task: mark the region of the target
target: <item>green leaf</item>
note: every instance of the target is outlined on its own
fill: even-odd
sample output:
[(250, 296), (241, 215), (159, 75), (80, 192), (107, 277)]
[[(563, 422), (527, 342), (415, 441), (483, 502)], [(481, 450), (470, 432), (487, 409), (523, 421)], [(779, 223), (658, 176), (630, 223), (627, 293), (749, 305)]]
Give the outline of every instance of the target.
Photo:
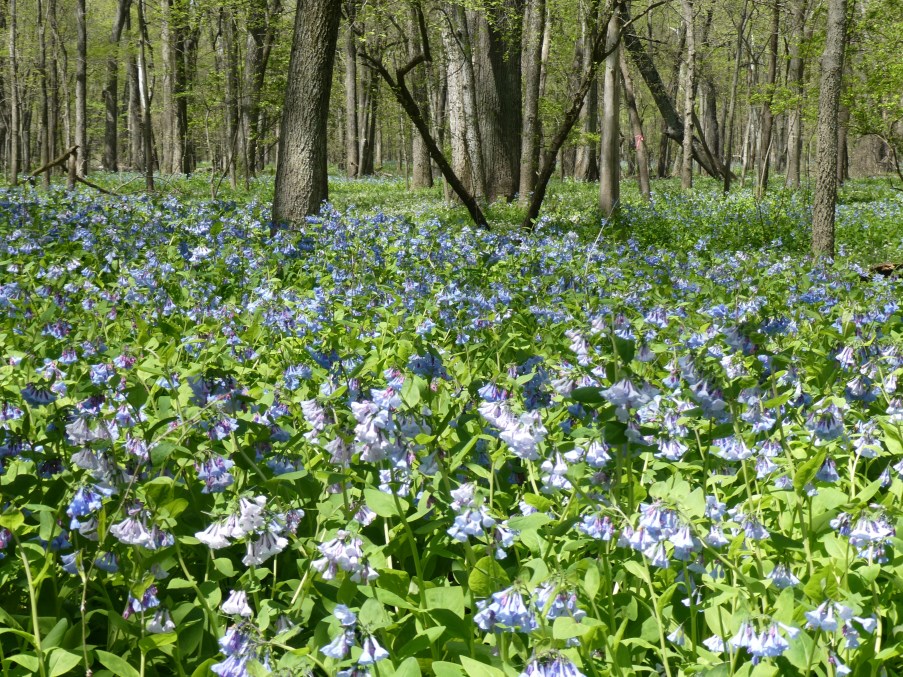
[(421, 670), (416, 658), (410, 657), (403, 661), (394, 672), (395, 677), (421, 677)]
[(140, 677), (139, 672), (134, 668), (123, 658), (115, 654), (100, 650), (96, 650), (96, 654), (98, 659), (104, 667), (108, 668), (119, 677)]
[(0, 516), (0, 527), (4, 527), (14, 532), (20, 526), (24, 523), (24, 516), (20, 510), (13, 510), (15, 511), (8, 512)]
[(403, 513), (400, 516), (396, 504), (396, 498), (390, 493), (385, 493), (373, 487), (368, 487), (364, 489), (364, 494), (367, 506), (371, 509), (378, 515), (385, 518), (392, 517), (402, 517), (408, 512), (409, 504), (404, 499), (397, 497), (398, 504), (400, 504)]
[(461, 663), (468, 677), (505, 677), (505, 673), (501, 670), (492, 666), (480, 662), (466, 656), (460, 656)]
[(370, 598), (365, 601), (358, 614), (358, 618), (361, 625), (371, 631), (377, 629), (389, 626), (392, 622), (385, 610), (383, 604), (374, 598)]
[(589, 598), (594, 599), (601, 586), (601, 575), (598, 567), (594, 562), (590, 562), (587, 568), (586, 574), (583, 581), (583, 588)]
[(66, 673), (82, 662), (83, 657), (61, 648), (55, 648), (49, 653), (48, 660), (48, 677), (55, 677)]
[(434, 661), (431, 665), (436, 677), (465, 677), (466, 674), (461, 665), (454, 663), (442, 661)]
[(509, 580), (507, 574), (498, 562), (490, 557), (482, 557), (474, 566), (468, 577), (468, 586), (475, 596), (479, 598), (485, 598), (509, 585)]
[(36, 656), (29, 654), (17, 654), (7, 658), (5, 662), (13, 662), (22, 666), (32, 674), (37, 674), (39, 671), (39, 662)]
[(794, 489), (798, 494), (802, 494), (805, 486), (813, 480), (824, 462), (827, 454), (827, 449), (823, 447), (820, 451), (801, 464), (796, 471), (794, 475), (793, 482)]
[(431, 610), (440, 609), (447, 609), (463, 619), (465, 614), (464, 595), (464, 589), (456, 586), (457, 587), (445, 587), (429, 588), (424, 591), (427, 608)]

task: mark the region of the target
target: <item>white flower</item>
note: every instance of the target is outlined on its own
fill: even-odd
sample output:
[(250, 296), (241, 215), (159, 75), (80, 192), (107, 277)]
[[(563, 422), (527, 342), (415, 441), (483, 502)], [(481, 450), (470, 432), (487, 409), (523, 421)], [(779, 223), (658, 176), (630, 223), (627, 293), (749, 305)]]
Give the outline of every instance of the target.
[(246, 592), (239, 590), (231, 590), (230, 595), (222, 605), (221, 608), (223, 612), (229, 615), (238, 615), (247, 618), (251, 616), (253, 612), (248, 603)]

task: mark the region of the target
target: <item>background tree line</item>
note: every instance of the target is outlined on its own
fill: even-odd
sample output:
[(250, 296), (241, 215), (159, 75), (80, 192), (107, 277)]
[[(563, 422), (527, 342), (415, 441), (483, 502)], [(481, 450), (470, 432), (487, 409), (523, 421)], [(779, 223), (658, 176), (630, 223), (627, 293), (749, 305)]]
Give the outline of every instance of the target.
[[(604, 0), (299, 0), (102, 0), (6, 0), (0, 23), (9, 40), (0, 85), (0, 161), (12, 183), (76, 146), (79, 177), (97, 169), (141, 171), (149, 189), (157, 175), (208, 171), (213, 191), (220, 181), (248, 182), (277, 165), (281, 136), (288, 155), (307, 142), (290, 129), (304, 115), (323, 152), (279, 164), (290, 181), (277, 182), (277, 213), (288, 218), (313, 210), (326, 194), (325, 175), (314, 190), (298, 192), (306, 174), (322, 175), (327, 164), (355, 179), (390, 169), (404, 174), (415, 189), (442, 179), (448, 197), (458, 196), (479, 223), (487, 201), (520, 199), (528, 224), (534, 219), (553, 171), (566, 178), (600, 182), (600, 209), (608, 215), (618, 208), (622, 163), (648, 196), (650, 178), (678, 175), (688, 188), (699, 171), (714, 176), (728, 189), (735, 183), (754, 184), (760, 196), (782, 175), (781, 183), (793, 189), (816, 178), (817, 118), (831, 13), (843, 19), (840, 53), (843, 82), (836, 122), (836, 181), (842, 182), (851, 172), (901, 174), (899, 156), (903, 149), (903, 2), (899, 0), (686, 0), (627, 2)], [(290, 83), (319, 81), (319, 107), (305, 111), (310, 95), (293, 100)], [(293, 36), (298, 59), (291, 79)]]

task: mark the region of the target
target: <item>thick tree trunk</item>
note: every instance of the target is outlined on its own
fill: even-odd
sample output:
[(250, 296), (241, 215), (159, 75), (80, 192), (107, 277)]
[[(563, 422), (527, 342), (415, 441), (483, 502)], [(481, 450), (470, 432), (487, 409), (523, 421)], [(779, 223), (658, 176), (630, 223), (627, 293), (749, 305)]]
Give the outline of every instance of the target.
[(321, 203), (328, 197), (327, 162), (327, 128), (331, 84), (341, 6), (340, 0), (299, 0), (296, 14), (287, 85), (280, 134), (273, 212), (273, 230), (279, 222), (301, 220), (307, 215), (318, 213)]
[(695, 100), (696, 78), (696, 56), (695, 17), (693, 0), (681, 0), (683, 20), (686, 27), (687, 43), (686, 70), (684, 84), (683, 137), (683, 141), (681, 169), (681, 183), (684, 190), (692, 187), (693, 135), (693, 120)]
[(620, 53), (620, 64), (625, 102), (627, 107), (633, 136), (636, 155), (638, 183), (641, 195), (647, 200), (651, 199), (651, 194), (649, 168), (649, 161), (645, 138), (643, 132), (642, 121), (636, 103), (633, 81), (628, 68), (625, 54), (622, 49)]
[(780, 24), (780, 5), (778, 0), (774, 0), (772, 9), (771, 30), (769, 44), (769, 58), (766, 85), (766, 97), (763, 108), (761, 134), (760, 133), (758, 155), (759, 165), (757, 181), (757, 198), (761, 199), (767, 190), (770, 168), (770, 160), (773, 150), (774, 112), (772, 108), (777, 77), (778, 48)]
[(119, 116), (118, 95), (118, 86), (119, 63), (118, 56), (119, 44), (130, 8), (131, 0), (120, 0), (110, 36), (110, 51), (107, 61), (106, 83), (103, 92), (105, 108), (104, 157), (104, 170), (115, 172), (119, 170), (118, 147), (118, 120)]
[(843, 72), (846, 37), (846, 22), (847, 0), (829, 0), (826, 39), (821, 65), (820, 92), (818, 122), (818, 155), (816, 165), (816, 185), (813, 202), (812, 249), (814, 254), (831, 257), (835, 256), (834, 227), (837, 191), (838, 141), (838, 113)]
[(523, 57), (522, 69), (524, 102), (523, 111), (523, 134), (521, 152), (519, 202), (522, 207), (528, 206), (535, 183), (539, 157), (540, 129), (539, 108), (543, 37), (546, 31), (545, 20), (545, 0), (528, 0), (526, 7), (525, 26), (522, 49)]
[(620, 199), (620, 51), (619, 19), (614, 13), (608, 21), (606, 43), (607, 55), (604, 62), (601, 144), (599, 208), (603, 215), (610, 218), (618, 211)]
[(87, 134), (87, 104), (86, 100), (87, 70), (87, 45), (85, 0), (76, 0), (77, 51), (75, 92), (76, 96), (75, 127), (76, 125), (75, 142), (79, 147), (78, 156), (78, 166), (79, 174), (83, 176), (87, 175), (89, 163), (89, 152)]
[(478, 14), (474, 16), (476, 27), (476, 49), (471, 55), (475, 76), (475, 101), (480, 134), (487, 199), (494, 200), (500, 198), (511, 201), (519, 189), (522, 129), (521, 90), (521, 59), (520, 44), (522, 29), (522, 13), (519, 0), (506, 0), (487, 10), (489, 16)]

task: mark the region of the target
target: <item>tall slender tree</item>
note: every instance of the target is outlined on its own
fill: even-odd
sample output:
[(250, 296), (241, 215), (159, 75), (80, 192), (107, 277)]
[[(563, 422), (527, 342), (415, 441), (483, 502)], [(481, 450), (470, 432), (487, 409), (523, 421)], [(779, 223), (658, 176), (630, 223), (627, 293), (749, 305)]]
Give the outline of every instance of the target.
[(84, 176), (88, 173), (89, 159), (89, 154), (87, 130), (87, 41), (85, 0), (76, 0), (77, 51), (76, 66), (75, 96), (76, 100), (75, 142), (78, 147), (78, 169), (80, 174)]
[(600, 182), (599, 205), (601, 212), (606, 216), (612, 216), (617, 211), (620, 201), (620, 80), (620, 34), (618, 12), (613, 12), (607, 26), (598, 29), (607, 31), (606, 44), (607, 55), (604, 62), (603, 81), (602, 123), (600, 169)]
[(818, 116), (818, 145), (816, 169), (816, 186), (813, 200), (812, 249), (814, 254), (833, 257), (835, 252), (835, 235), (834, 230), (838, 180), (838, 117), (846, 41), (847, 15), (847, 0), (829, 0), (826, 39), (821, 65), (819, 109)]

